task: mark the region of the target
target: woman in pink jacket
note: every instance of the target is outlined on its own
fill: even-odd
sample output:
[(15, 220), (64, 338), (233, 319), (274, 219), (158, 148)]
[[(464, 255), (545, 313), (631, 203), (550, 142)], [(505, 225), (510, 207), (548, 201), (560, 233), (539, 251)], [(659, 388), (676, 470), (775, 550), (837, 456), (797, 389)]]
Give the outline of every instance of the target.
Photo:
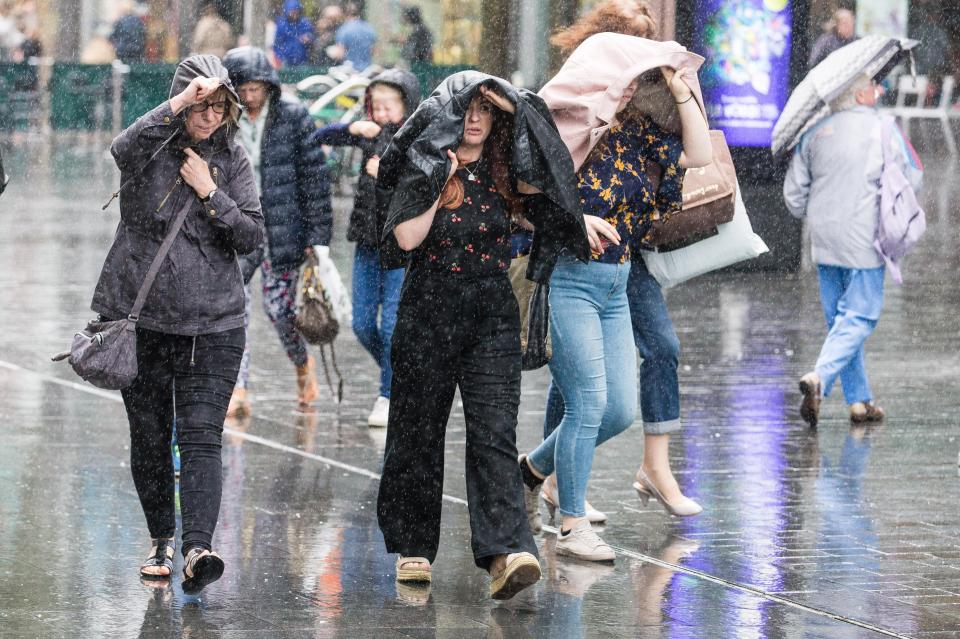
[[(544, 478), (556, 472), (556, 488), (548, 484), (550, 509), (559, 508), (562, 518), (557, 553), (598, 561), (613, 560), (613, 552), (590, 527), (585, 506), (585, 493), (595, 446), (628, 428), (635, 418), (637, 387), (636, 345), (644, 358), (643, 377), (645, 441), (644, 462), (634, 485), (644, 502), (655, 497), (673, 514), (691, 515), (701, 511), (698, 504), (683, 496), (670, 470), (667, 449), (670, 432), (679, 426), (678, 390), (673, 393), (677, 415), (667, 416), (669, 366), (658, 365), (656, 350), (664, 351), (672, 365), (674, 387), (678, 346), (661, 292), (635, 251), (653, 220), (681, 209), (683, 170), (708, 164), (713, 157), (696, 72), (703, 60), (677, 44), (612, 33), (601, 33), (587, 37), (540, 93), (548, 105), (577, 168), (585, 220), (594, 256), (589, 265), (561, 258), (551, 281), (551, 331), (554, 353), (550, 366), (553, 379), (548, 404), (545, 442), (520, 461), (527, 491), (528, 515), (535, 521), (536, 498)], [(658, 189), (651, 184), (645, 167), (652, 161), (660, 165), (664, 177)], [(657, 375), (648, 375), (652, 363)]]

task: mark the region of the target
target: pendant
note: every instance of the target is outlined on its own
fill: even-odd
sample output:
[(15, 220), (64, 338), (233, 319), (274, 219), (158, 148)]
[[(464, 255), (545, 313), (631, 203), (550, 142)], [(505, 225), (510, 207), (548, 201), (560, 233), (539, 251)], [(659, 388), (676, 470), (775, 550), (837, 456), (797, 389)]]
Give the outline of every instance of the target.
[(478, 182), (478, 178), (473, 174), (468, 172), (468, 180), (472, 182)]

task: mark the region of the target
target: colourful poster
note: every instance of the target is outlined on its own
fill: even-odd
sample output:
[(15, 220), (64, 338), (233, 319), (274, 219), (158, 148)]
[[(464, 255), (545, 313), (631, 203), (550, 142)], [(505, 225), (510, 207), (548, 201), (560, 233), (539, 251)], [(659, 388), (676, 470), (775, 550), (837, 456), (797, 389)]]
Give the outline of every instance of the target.
[(696, 11), (693, 50), (706, 58), (700, 77), (711, 126), (724, 130), (730, 146), (769, 146), (773, 127), (789, 95), (792, 18), (791, 0), (695, 0)]

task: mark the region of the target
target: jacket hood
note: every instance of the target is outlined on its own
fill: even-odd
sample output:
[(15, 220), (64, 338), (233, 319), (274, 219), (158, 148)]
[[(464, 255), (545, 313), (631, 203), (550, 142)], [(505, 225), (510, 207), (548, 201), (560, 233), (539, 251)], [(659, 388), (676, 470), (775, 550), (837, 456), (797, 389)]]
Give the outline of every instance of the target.
[[(661, 42), (617, 33), (601, 33), (589, 37), (575, 49), (556, 75), (538, 93), (548, 105), (561, 134), (569, 149), (576, 168), (580, 167), (595, 144), (613, 121), (620, 101), (629, 84), (644, 73), (664, 66), (676, 69), (684, 68), (697, 71), (704, 62), (704, 58), (687, 50), (677, 42)], [(706, 118), (699, 81), (693, 79), (689, 86)], [(635, 99), (642, 109), (642, 95), (640, 89)], [(676, 128), (659, 122), (667, 128)]]
[(230, 106), (224, 118), (225, 122), (211, 137), (205, 144), (217, 147), (228, 144), (232, 141), (236, 131), (240, 113), (240, 101), (237, 93), (226, 69), (218, 57), (208, 54), (199, 54), (188, 57), (178, 65), (173, 78), (169, 94), (169, 99), (182, 92), (195, 77), (217, 78), (226, 89)]
[(262, 49), (250, 46), (243, 46), (228, 50), (223, 59), (223, 63), (234, 86), (239, 88), (244, 83), (255, 81), (265, 82), (270, 88), (272, 93), (280, 91), (281, 84), (278, 72), (271, 64), (267, 55)]
[(367, 87), (365, 95), (365, 110), (368, 117), (372, 119), (371, 91), (377, 85), (387, 85), (400, 91), (403, 97), (405, 110), (404, 119), (408, 117), (415, 111), (421, 100), (422, 95), (420, 83), (416, 76), (410, 72), (402, 69), (389, 69), (375, 76)]
[(292, 11), (302, 11), (302, 3), (298, 0), (287, 0), (284, 3), (284, 13), (286, 14)]

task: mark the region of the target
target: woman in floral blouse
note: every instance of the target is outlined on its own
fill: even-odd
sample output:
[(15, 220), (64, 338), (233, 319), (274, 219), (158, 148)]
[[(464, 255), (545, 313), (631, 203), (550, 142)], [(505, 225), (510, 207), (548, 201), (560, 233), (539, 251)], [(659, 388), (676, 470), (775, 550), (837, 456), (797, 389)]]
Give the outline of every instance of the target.
[[(587, 65), (574, 54), (558, 75), (540, 92), (561, 126), (564, 109), (573, 109), (585, 82), (569, 79), (581, 71), (593, 74), (596, 92), (601, 98), (602, 125), (584, 129), (588, 143), (575, 147), (575, 135), (564, 135), (578, 169), (580, 196), (594, 259), (585, 265), (562, 255), (552, 276), (550, 296), (553, 351), (550, 367), (553, 378), (547, 423), (563, 414), (559, 424), (537, 449), (519, 460), (526, 488), (526, 501), (531, 524), (536, 521), (537, 495), (546, 476), (556, 474), (555, 502), (548, 502), (552, 510), (560, 509), (561, 529), (556, 545), (557, 553), (593, 561), (613, 561), (614, 552), (592, 529), (586, 513), (585, 496), (596, 446), (631, 426), (637, 409), (637, 362), (627, 291), (633, 252), (640, 245), (653, 220), (680, 210), (682, 203), (682, 180), (685, 167), (706, 165), (712, 157), (706, 120), (689, 84), (691, 71), (677, 72), (669, 66), (652, 65), (638, 75), (626, 76), (627, 70), (644, 66), (641, 61), (614, 67), (593, 56), (585, 57), (594, 71), (586, 71)], [(680, 122), (680, 135), (671, 131), (631, 100), (638, 89), (645, 96), (660, 86), (672, 102), (668, 116), (676, 113)], [(619, 51), (646, 40), (617, 34), (603, 34), (589, 39), (581, 46), (596, 47)], [(660, 166), (663, 178), (657, 189), (647, 175), (652, 163)], [(615, 74), (606, 86), (596, 82), (598, 68)], [(569, 106), (554, 98), (559, 95), (570, 100)], [(608, 43), (610, 36), (627, 40)]]

